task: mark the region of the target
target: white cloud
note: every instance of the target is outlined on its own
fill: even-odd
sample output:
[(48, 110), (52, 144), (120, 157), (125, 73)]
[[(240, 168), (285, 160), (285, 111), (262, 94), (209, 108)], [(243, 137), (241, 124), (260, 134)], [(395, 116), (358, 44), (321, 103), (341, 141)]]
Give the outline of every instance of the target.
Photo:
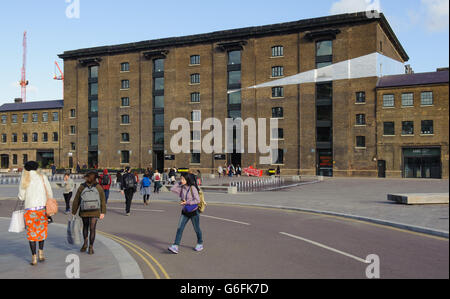
[(340, 0), (333, 3), (331, 9), (330, 8), (330, 13), (334, 15), (335, 14), (352, 13), (356, 12), (376, 10), (381, 11), (381, 9), (380, 0)]
[(424, 16), (426, 25), (428, 30), (432, 32), (448, 30), (449, 24), (449, 0), (421, 0), (422, 5), (425, 7), (425, 12)]
[[(39, 93), (39, 88), (36, 86), (32, 85), (28, 85), (27, 88), (27, 99), (29, 95), (35, 98), (38, 97)], [(19, 80), (15, 82), (11, 82), (10, 85), (10, 87), (17, 90), (17, 97), (20, 97), (21, 93)]]

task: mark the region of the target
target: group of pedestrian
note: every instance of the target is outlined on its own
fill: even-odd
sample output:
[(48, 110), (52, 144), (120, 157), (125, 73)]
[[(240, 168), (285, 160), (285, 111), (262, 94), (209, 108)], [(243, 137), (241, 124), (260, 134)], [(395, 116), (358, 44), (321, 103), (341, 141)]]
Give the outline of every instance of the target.
[[(30, 265), (35, 266), (39, 262), (45, 262), (44, 248), (45, 242), (48, 237), (48, 228), (50, 216), (47, 213), (47, 204), (49, 200), (53, 198), (53, 192), (48, 179), (44, 172), (40, 169), (38, 163), (34, 161), (30, 161), (25, 164), (25, 168), (22, 175), (19, 188), (18, 200), (24, 202), (24, 207), (25, 211), (24, 216), (26, 231), (32, 256)], [(98, 220), (104, 219), (106, 212), (106, 205), (105, 194), (102, 187), (97, 182), (97, 172), (88, 172), (85, 177), (85, 183), (81, 185), (78, 189), (72, 205), (72, 215), (78, 214), (82, 218), (84, 243), (81, 249), (82, 253), (88, 251), (89, 254), (94, 254), (94, 245), (96, 233), (96, 227)], [(66, 205), (65, 209), (66, 213), (70, 212), (70, 201), (73, 191), (75, 185), (69, 174), (64, 175), (63, 192)]]
[[(69, 172), (65, 174), (62, 185), (65, 203), (65, 214), (80, 215), (83, 225), (82, 233), (84, 242), (79, 252), (86, 252), (90, 255), (94, 254), (94, 246), (98, 221), (105, 218), (110, 189), (112, 184), (112, 177), (106, 169), (99, 175), (97, 170), (87, 172), (82, 183), (77, 190), (71, 207), (70, 203), (76, 185)], [(39, 262), (45, 262), (44, 247), (45, 241), (48, 237), (49, 216), (47, 212), (47, 202), (49, 198), (53, 198), (52, 188), (47, 177), (36, 162), (31, 161), (26, 163), (20, 183), (18, 197), (24, 204), (25, 211), (24, 216), (28, 240), (32, 255), (31, 265), (35, 266)], [(197, 244), (194, 249), (198, 252), (204, 250), (202, 232), (200, 228), (200, 213), (199, 206), (202, 202), (200, 186), (201, 182), (201, 174), (199, 170), (196, 175), (192, 173), (183, 173), (178, 184), (176, 181), (177, 168), (172, 168), (165, 171), (167, 175), (166, 182), (172, 185), (171, 191), (179, 197), (182, 210), (176, 233), (175, 242), (168, 248), (172, 253), (179, 254), (179, 247), (186, 224), (191, 221), (197, 236)], [(149, 205), (152, 181), (155, 185), (154, 192), (159, 192), (159, 184), (166, 179), (156, 170), (147, 169), (141, 181), (139, 181), (139, 176), (132, 172), (131, 167), (127, 167), (116, 175), (120, 186), (121, 192), (125, 197), (126, 215), (130, 216), (132, 200), (139, 186), (145, 205)]]
[(224, 178), (228, 176), (229, 177), (237, 176), (238, 177), (242, 176), (242, 169), (240, 165), (235, 166), (232, 164), (226, 164), (222, 167), (223, 166), (219, 166), (217, 170), (219, 177), (219, 178), (224, 177)]

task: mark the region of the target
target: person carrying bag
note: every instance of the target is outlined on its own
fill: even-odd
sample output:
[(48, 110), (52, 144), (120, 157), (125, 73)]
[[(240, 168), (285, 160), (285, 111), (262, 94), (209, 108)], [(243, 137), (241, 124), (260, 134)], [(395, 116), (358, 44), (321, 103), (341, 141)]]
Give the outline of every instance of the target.
[[(45, 261), (44, 252), (44, 243), (48, 236), (48, 225), (49, 215), (54, 215), (57, 211), (57, 204), (53, 197), (51, 186), (46, 175), (39, 169), (38, 162), (30, 161), (25, 164), (25, 170), (22, 174), (18, 197), (20, 201), (24, 202), (24, 217), (27, 236), (32, 254), (31, 266), (37, 265), (38, 259), (41, 263)], [(17, 213), (15, 217), (17, 219), (20, 217), (21, 213)], [(37, 255), (37, 242), (39, 245), (39, 251)]]
[(198, 252), (203, 251), (204, 248), (203, 243), (203, 236), (200, 227), (200, 215), (199, 204), (201, 204), (201, 199), (199, 194), (199, 190), (196, 185), (196, 179), (194, 175), (188, 174), (183, 174), (181, 178), (181, 182), (170, 190), (178, 195), (181, 201), (182, 211), (177, 230), (175, 241), (168, 249), (171, 253), (178, 254), (179, 252), (179, 247), (186, 224), (191, 221), (197, 236), (197, 244), (194, 250)]
[(93, 248), (96, 236), (96, 228), (98, 221), (104, 219), (106, 212), (106, 201), (103, 188), (97, 183), (97, 172), (91, 171), (85, 175), (85, 183), (80, 186), (74, 199), (72, 207), (72, 212), (75, 217), (79, 209), (79, 215), (82, 219), (83, 225), (83, 245), (79, 252), (84, 252), (88, 251), (90, 255), (94, 254), (94, 248)]

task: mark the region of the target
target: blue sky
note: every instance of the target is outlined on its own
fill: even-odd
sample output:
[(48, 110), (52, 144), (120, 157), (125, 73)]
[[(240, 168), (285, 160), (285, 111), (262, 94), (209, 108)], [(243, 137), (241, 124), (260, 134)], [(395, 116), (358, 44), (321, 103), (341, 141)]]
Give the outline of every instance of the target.
[[(0, 75), (0, 104), (10, 102), (21, 94), (17, 83), (20, 79), (20, 70), (22, 63), (22, 37), (24, 29), (28, 31), (27, 78), (30, 82), (28, 90), (28, 101), (62, 99), (62, 82), (52, 80), (54, 72), (54, 61), (58, 59), (56, 55), (68, 50), (160, 38), (200, 33), (251, 26), (271, 24), (361, 10), (378, 6), (387, 17), (396, 34), (411, 58), (410, 63), (416, 72), (434, 71), (438, 67), (449, 66), (449, 25), (448, 0), (312, 0), (231, 0), (223, 1), (201, 0), (167, 0), (163, 1), (145, 0), (118, 1), (114, 0), (18, 0), (16, 1), (3, 1), (0, 11), (0, 22), (3, 60)], [(67, 18), (66, 11), (69, 4), (65, 2), (80, 1), (80, 18)]]

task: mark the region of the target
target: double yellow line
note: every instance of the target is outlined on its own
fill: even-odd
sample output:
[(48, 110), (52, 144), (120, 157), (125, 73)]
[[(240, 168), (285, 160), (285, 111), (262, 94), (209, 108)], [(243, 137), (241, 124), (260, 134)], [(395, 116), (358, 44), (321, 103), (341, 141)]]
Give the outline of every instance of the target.
[(123, 238), (107, 233), (103, 232), (99, 232), (100, 234), (117, 242), (123, 245), (129, 249), (142, 259), (152, 271), (157, 279), (161, 279), (161, 276), (155, 267), (150, 261), (151, 260), (161, 272), (164, 279), (170, 279), (170, 277), (162, 265), (151, 255), (147, 251), (135, 244)]

